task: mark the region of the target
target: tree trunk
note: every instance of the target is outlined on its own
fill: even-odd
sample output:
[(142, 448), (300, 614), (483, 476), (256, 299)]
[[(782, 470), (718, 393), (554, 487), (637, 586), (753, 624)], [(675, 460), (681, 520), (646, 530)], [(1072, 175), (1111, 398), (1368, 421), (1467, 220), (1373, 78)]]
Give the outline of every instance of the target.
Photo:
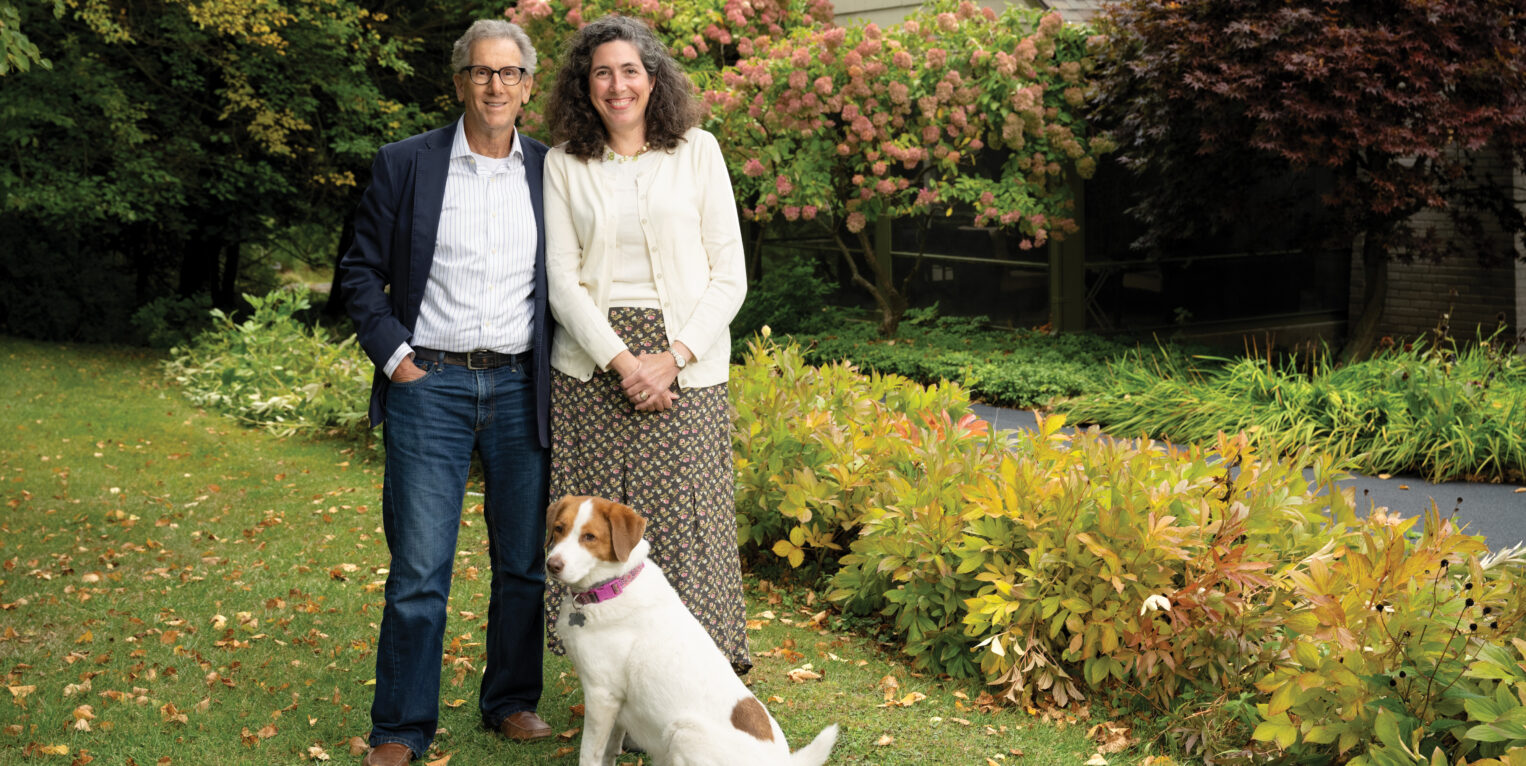
[(240, 266), (240, 255), (241, 249), (240, 244), (236, 243), (223, 243), (219, 248), (219, 252), (222, 256), (222, 269), (221, 278), (214, 296), (214, 303), (225, 310), (230, 310), (238, 305), (239, 299), (236, 280)]
[(853, 248), (848, 247), (838, 232), (832, 234), (851, 272), (852, 281), (869, 292), (880, 312), (879, 335), (886, 338), (894, 337), (900, 322), (909, 304), (904, 293), (896, 289), (890, 274), (886, 273), (879, 263), (873, 241), (866, 232), (861, 231), (857, 234), (859, 245), (857, 251), (869, 268), (875, 280), (870, 281), (861, 271)]
[(1362, 259), (1365, 281), (1361, 311), (1351, 327), (1341, 358), (1341, 363), (1346, 364), (1368, 358), (1376, 346), (1379, 325), (1386, 306), (1388, 287), (1388, 254), (1378, 243), (1381, 239), (1368, 232), (1364, 238)]
[(216, 266), (216, 254), (212, 252), (213, 246), (212, 240), (198, 232), (182, 243), (181, 263), (179, 273), (178, 294), (182, 297), (191, 297), (204, 290), (211, 292), (211, 285)]

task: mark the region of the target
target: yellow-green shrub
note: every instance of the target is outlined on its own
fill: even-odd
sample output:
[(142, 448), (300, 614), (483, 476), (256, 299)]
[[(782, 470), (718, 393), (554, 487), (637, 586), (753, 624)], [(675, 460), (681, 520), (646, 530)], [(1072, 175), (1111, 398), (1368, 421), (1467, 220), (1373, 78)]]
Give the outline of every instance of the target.
[(861, 374), (847, 362), (818, 367), (806, 365), (796, 344), (781, 346), (769, 339), (766, 333), (749, 344), (744, 363), (733, 368), (730, 387), (734, 414), (734, 445), (737, 473), (736, 499), (739, 536), (745, 555), (758, 556), (770, 550), (799, 568), (809, 554), (814, 564), (832, 564), (859, 527), (862, 513), (881, 504), (889, 473), (914, 474), (916, 458), (908, 433), (934, 428), (921, 422), (921, 413), (936, 413), (936, 418), (966, 418), (969, 414), (969, 396), (954, 383), (923, 387), (897, 375)]
[[(1216, 450), (1179, 450), (1112, 440), (1092, 431), (1070, 435), (1060, 432), (1061, 417), (1041, 420), (1038, 432), (1019, 436), (998, 469), (967, 488), (963, 515), (967, 529), (960, 570), (985, 584), (969, 603), (964, 625), (971, 640), (982, 647), (981, 670), (1013, 700), (1026, 703), (1045, 694), (1061, 703), (1083, 696), (1082, 687), (1121, 682), (1164, 706), (1186, 686), (1229, 688), (1242, 684), (1244, 670), (1258, 661), (1262, 641), (1271, 629), (1266, 596), (1273, 586), (1274, 564), (1291, 551), (1313, 550), (1331, 499), (1315, 497), (1300, 471), (1293, 464), (1260, 458), (1241, 438), (1220, 438)], [(1319, 482), (1334, 481), (1326, 465)]]
[(1254, 735), (1299, 760), (1328, 759), (1360, 764), (1407, 764), (1454, 761), (1459, 758), (1501, 757), (1526, 745), (1526, 644), (1521, 637), (1526, 608), (1519, 560), (1507, 555), (1489, 555), (1481, 538), (1465, 535), (1431, 508), (1417, 536), (1417, 516), (1405, 519), (1379, 512), (1366, 517), (1356, 531), (1301, 561), (1286, 575), (1291, 587), (1280, 618), (1287, 628), (1286, 644), (1257, 686), (1267, 696)]
[[(1332, 457), (1286, 460), (1264, 456), (1243, 435), (1219, 436), (1211, 446), (1179, 449), (1062, 430), (1063, 417), (1040, 418), (1038, 431), (996, 436), (970, 417), (964, 392), (955, 386), (921, 387), (893, 376), (861, 376), (850, 366), (806, 367), (795, 346), (780, 347), (765, 339), (753, 342), (745, 364), (734, 371), (739, 522), (745, 551), (754, 557), (775, 555), (827, 577), (829, 598), (849, 612), (882, 614), (919, 670), (985, 678), (1010, 702), (1064, 704), (1101, 692), (1135, 692), (1165, 716), (1161, 726), (1180, 749), (1258, 760), (1375, 764), (1457, 763), (1468, 758), (1526, 766), (1526, 554), (1516, 551), (1482, 557), (1483, 544), (1430, 513), (1422, 530), (1379, 510), (1358, 521), (1352, 491), (1338, 489), (1339, 465)], [(1299, 468), (1312, 463), (1312, 481)]]

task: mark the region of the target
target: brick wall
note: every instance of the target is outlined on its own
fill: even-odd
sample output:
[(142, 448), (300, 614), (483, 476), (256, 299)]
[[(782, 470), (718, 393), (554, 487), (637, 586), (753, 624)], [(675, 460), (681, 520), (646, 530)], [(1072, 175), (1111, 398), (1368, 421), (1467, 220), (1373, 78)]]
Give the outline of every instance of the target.
[[(1379, 335), (1391, 335), (1397, 340), (1410, 339), (1434, 328), (1443, 315), (1450, 310), (1452, 335), (1460, 340), (1471, 339), (1478, 327), (1491, 333), (1502, 316), (1512, 335), (1522, 327), (1526, 316), (1526, 269), (1513, 258), (1506, 258), (1500, 266), (1482, 267), (1473, 255), (1438, 262), (1390, 263), (1388, 303), (1379, 327)], [(1355, 249), (1352, 256), (1350, 295), (1350, 322), (1359, 316), (1365, 283), (1360, 249)], [(1452, 226), (1444, 214), (1428, 211), (1415, 216), (1416, 226), (1435, 226), (1444, 237)], [(1486, 158), (1492, 172), (1511, 174), (1513, 170), (1507, 156), (1494, 154)], [(1515, 250), (1511, 240), (1500, 233), (1495, 246), (1505, 255)]]

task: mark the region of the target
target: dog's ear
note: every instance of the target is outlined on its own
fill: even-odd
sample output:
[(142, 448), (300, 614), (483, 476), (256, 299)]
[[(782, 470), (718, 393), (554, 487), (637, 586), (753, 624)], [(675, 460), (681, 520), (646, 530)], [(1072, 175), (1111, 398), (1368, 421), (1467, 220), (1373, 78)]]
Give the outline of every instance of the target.
[(611, 502), (609, 510), (609, 519), (611, 531), (611, 541), (617, 561), (627, 561), (632, 550), (642, 538), (647, 521), (637, 512), (628, 506)]

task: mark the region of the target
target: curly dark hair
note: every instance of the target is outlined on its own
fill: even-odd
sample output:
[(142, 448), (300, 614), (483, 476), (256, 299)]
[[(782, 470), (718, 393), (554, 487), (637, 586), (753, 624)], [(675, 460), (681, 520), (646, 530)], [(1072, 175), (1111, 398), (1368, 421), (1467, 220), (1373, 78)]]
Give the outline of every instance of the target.
[(602, 44), (617, 40), (629, 42), (636, 47), (645, 70), (654, 79), (645, 114), (645, 140), (650, 149), (671, 150), (677, 146), (686, 131), (700, 122), (705, 110), (695, 93), (694, 85), (650, 29), (638, 19), (612, 14), (587, 24), (572, 38), (563, 54), (548, 113), (548, 120), (555, 143), (565, 141), (567, 153), (586, 161), (602, 155), (608, 136), (604, 124), (592, 105), (589, 84), (593, 52)]

